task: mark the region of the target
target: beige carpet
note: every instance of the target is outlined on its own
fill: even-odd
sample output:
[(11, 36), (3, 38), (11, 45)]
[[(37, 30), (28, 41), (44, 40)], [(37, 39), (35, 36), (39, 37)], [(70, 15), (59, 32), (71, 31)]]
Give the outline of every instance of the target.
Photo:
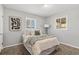
[[(1, 55), (30, 55), (30, 54), (25, 48), (22, 44), (20, 45), (19, 45), (7, 48), (3, 49), (1, 53), (0, 54)], [(61, 44), (58, 49), (59, 50), (56, 50), (49, 55), (79, 55), (79, 49), (74, 48), (66, 46), (66, 45)]]

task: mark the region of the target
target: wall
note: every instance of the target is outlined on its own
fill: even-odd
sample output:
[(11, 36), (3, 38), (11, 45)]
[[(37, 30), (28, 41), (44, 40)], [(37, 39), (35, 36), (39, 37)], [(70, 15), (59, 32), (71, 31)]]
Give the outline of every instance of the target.
[[(72, 45), (77, 46), (79, 47), (79, 9), (71, 9), (71, 10), (59, 13), (53, 15), (47, 18), (49, 20), (45, 23), (47, 23), (51, 25), (51, 29), (50, 27), (49, 32), (51, 34), (55, 34), (57, 37), (59, 41), (67, 43)], [(59, 30), (55, 29), (56, 24), (55, 26), (55, 24), (56, 18), (61, 17), (62, 17), (65, 16), (67, 17), (68, 25), (67, 30)]]
[(0, 5), (0, 52), (1, 52), (3, 40), (3, 7), (4, 6)]
[[(37, 21), (37, 28), (41, 29), (43, 32), (43, 26), (44, 22), (43, 24), (44, 20), (42, 19), (45, 19), (41, 17), (36, 15), (29, 14), (24, 12), (18, 11), (11, 9), (5, 8), (4, 11), (4, 24), (3, 22), (4, 26), (4, 43), (3, 41), (4, 47), (7, 46), (13, 45), (16, 44), (22, 43), (22, 35), (23, 31), (21, 31), (27, 27), (26, 26), (26, 15), (28, 17), (35, 18)], [(14, 32), (9, 31), (9, 16), (18, 16), (22, 18), (22, 30), (20, 31)]]
[(3, 33), (3, 18), (2, 20), (3, 16), (3, 7), (4, 6), (0, 5), (0, 33)]

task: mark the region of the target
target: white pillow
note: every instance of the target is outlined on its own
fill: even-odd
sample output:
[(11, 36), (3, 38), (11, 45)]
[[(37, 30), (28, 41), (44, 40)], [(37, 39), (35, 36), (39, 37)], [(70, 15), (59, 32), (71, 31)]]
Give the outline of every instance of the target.
[(34, 30), (26, 29), (23, 34), (28, 35), (34, 35)]

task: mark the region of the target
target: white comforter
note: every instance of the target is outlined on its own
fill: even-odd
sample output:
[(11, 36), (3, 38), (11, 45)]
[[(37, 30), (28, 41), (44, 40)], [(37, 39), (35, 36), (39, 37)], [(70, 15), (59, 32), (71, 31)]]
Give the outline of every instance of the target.
[(33, 54), (39, 55), (37, 54), (39, 54), (43, 51), (47, 49), (51, 48), (57, 45), (59, 45), (59, 43), (56, 37), (52, 37), (54, 38), (50, 38), (42, 40), (36, 42), (32, 47)]

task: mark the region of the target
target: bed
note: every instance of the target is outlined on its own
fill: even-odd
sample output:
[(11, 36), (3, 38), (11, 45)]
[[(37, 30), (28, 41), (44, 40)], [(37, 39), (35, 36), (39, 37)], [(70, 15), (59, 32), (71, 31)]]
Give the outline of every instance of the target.
[(35, 55), (47, 55), (54, 51), (55, 50), (56, 50), (60, 43), (59, 42), (56, 37), (57, 36), (44, 34), (42, 35), (29, 35), (23, 34), (23, 43), (25, 47), (29, 52), (30, 54)]

